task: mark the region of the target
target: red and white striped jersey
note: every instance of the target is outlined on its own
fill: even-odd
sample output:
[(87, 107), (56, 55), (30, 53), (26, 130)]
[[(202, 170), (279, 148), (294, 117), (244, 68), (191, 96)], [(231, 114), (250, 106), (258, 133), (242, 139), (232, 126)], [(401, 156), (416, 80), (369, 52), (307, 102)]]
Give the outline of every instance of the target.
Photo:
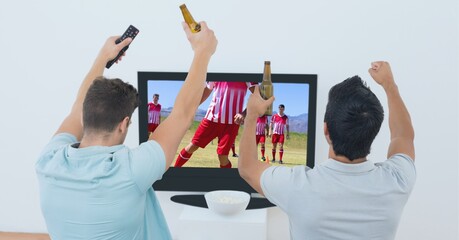
[(266, 126), (268, 123), (268, 119), (266, 115), (262, 116), (257, 118), (256, 131), (256, 135), (265, 135), (265, 132)]
[(273, 134), (280, 134), (278, 135), (284, 134), (284, 130), (285, 126), (289, 124), (287, 115), (280, 116), (278, 112), (277, 114), (273, 115), (271, 119), (271, 123), (273, 124)]
[(225, 124), (233, 124), (235, 115), (243, 111), (244, 101), (245, 96), (248, 88), (252, 87), (257, 85), (257, 83), (245, 82), (210, 82), (206, 85), (209, 89), (213, 89), (214, 91), (211, 102), (205, 116), (206, 119), (213, 122)]
[(155, 105), (153, 102), (149, 102), (151, 103), (148, 103), (148, 123), (159, 124), (160, 122), (160, 118), (161, 106), (159, 103)]

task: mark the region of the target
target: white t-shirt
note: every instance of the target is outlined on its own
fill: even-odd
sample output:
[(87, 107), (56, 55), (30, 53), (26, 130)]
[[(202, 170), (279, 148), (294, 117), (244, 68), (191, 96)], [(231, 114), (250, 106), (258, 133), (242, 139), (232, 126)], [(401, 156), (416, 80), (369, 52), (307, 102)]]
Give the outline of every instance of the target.
[(208, 88), (214, 90), (211, 102), (206, 113), (205, 118), (213, 122), (225, 124), (233, 124), (234, 116), (239, 113), (243, 112), (244, 99), (247, 91), (250, 87), (257, 85), (257, 83), (245, 82), (209, 82), (207, 85)]
[(264, 171), (261, 178), (261, 186), (266, 198), (286, 212), (289, 218), (291, 239), (309, 239), (313, 240), (330, 239), (368, 240), (373, 239), (383, 240), (394, 239), (402, 211), (413, 188), (416, 176), (414, 162), (409, 156), (402, 154), (396, 154), (380, 164), (369, 161), (357, 164), (345, 164), (332, 159), (327, 160), (313, 169), (305, 166), (290, 167), (272, 166)]

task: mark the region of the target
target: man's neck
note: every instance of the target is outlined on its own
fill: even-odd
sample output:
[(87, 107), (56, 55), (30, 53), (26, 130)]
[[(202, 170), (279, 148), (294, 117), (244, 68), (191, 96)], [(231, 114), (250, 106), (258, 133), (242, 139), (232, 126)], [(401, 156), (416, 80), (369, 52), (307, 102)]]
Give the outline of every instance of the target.
[(352, 161), (345, 157), (339, 156), (335, 156), (333, 157), (329, 157), (332, 159), (342, 163), (351, 164), (356, 164), (361, 163), (367, 161), (367, 159), (365, 158), (361, 158), (352, 160)]
[(367, 161), (366, 157), (355, 159), (351, 161), (347, 157), (339, 155), (336, 155), (333, 150), (333, 149), (330, 148), (329, 153), (329, 158), (342, 163), (351, 164), (356, 164), (361, 163)]
[(94, 146), (112, 146), (121, 144), (113, 134), (107, 133), (96, 134), (92, 133), (94, 134), (84, 134), (80, 143), (79, 148), (82, 148)]

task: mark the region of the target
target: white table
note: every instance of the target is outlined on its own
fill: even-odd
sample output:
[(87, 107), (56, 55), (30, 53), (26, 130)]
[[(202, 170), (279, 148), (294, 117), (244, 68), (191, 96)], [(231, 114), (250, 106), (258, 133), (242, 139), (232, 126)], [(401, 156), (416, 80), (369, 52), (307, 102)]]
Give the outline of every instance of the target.
[(247, 210), (235, 215), (226, 216), (217, 214), (206, 208), (195, 207), (191, 206), (185, 206), (179, 218), (179, 240), (261, 240), (267, 240), (267, 209), (261, 209)]

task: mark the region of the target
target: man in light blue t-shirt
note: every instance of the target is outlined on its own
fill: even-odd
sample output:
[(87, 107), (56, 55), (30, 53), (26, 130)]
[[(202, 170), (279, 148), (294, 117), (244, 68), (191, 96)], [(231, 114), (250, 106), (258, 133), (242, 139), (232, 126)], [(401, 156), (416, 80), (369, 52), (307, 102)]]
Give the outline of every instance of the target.
[(394, 239), (402, 211), (414, 186), (416, 174), (414, 164), (415, 153), (414, 146), (414, 133), (409, 114), (400, 95), (388, 62), (374, 62), (369, 70), (370, 75), (386, 91), (389, 113), (389, 124), (391, 139), (386, 160), (380, 163), (374, 163), (367, 159), (373, 141), (380, 129), (384, 116), (383, 109), (378, 99), (358, 76), (347, 79), (331, 88), (325, 115), (324, 134), (329, 145), (329, 159), (311, 169), (306, 166), (289, 167), (279, 166), (270, 167), (258, 161), (255, 137), (256, 120), (274, 100), (273, 98), (266, 101), (260, 97), (258, 87), (249, 99), (244, 128), (240, 143), (239, 174), (256, 190), (288, 214), (290, 225), (290, 234), (292, 239), (328, 240), (333, 239), (365, 240), (374, 239), (383, 240)]
[(182, 25), (194, 52), (194, 57), (187, 77), (176, 99), (172, 112), (150, 137), (148, 141), (135, 148), (131, 149), (123, 145), (131, 120), (132, 114), (138, 105), (138, 92), (133, 86), (118, 79), (107, 79), (102, 77), (106, 63), (117, 56), (120, 50), (131, 42), (129, 38), (116, 45), (116, 37), (110, 37), (100, 51), (92, 67), (82, 83), (71, 111), (59, 128), (40, 156), (36, 164), (40, 193), (41, 207), (51, 239), (139, 239), (172, 239), (168, 227), (152, 187), (153, 183), (161, 177), (171, 164), (180, 142), (190, 125), (203, 93), (209, 61), (216, 49), (217, 41), (212, 30), (208, 28), (205, 22), (201, 22), (201, 32), (192, 34), (187, 24)]

